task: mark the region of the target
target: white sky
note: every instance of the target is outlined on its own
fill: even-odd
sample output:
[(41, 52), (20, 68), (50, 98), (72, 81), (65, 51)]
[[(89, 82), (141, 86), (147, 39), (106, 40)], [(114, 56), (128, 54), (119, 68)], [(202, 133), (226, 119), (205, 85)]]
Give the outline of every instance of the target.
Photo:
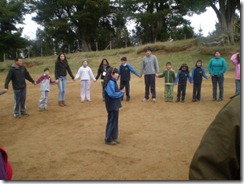
[[(194, 14), (193, 16), (189, 17), (185, 17), (186, 19), (191, 21), (191, 26), (194, 27), (194, 31), (195, 33), (199, 33), (199, 30), (201, 27), (203, 36), (208, 36), (209, 33), (215, 30), (215, 25), (217, 21), (218, 23), (217, 17), (215, 13), (212, 8), (208, 8), (206, 12), (199, 15)], [(24, 27), (22, 34), (23, 37), (28, 38), (32, 40), (36, 38), (36, 31), (39, 25), (32, 21), (32, 16), (34, 15), (26, 15), (25, 18), (25, 22), (24, 20), (25, 25), (23, 25)]]

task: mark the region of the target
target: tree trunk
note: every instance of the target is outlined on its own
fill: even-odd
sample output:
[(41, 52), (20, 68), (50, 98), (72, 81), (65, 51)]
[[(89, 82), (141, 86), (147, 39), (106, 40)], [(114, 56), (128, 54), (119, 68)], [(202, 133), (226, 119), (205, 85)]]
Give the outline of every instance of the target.
[(215, 12), (219, 21), (221, 28), (221, 33), (223, 37), (227, 37), (226, 38), (225, 42), (233, 44), (235, 40), (234, 39), (235, 31), (234, 33), (234, 28), (235, 12), (236, 2), (232, 0), (229, 0), (225, 1), (219, 1), (219, 9), (214, 5), (216, 4), (211, 4), (211, 6)]

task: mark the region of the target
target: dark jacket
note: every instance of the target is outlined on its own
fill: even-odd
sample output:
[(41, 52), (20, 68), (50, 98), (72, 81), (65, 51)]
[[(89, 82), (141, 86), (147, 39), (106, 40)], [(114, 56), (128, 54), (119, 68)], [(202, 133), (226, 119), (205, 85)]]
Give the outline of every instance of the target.
[(193, 83), (198, 84), (202, 83), (202, 79), (203, 77), (207, 79), (207, 76), (203, 67), (202, 66), (200, 67), (195, 66), (192, 71), (191, 81), (192, 79)]
[(67, 70), (69, 74), (72, 79), (74, 79), (74, 77), (68, 63), (68, 61), (64, 60), (66, 61), (61, 61), (57, 60), (55, 64), (55, 75), (56, 81), (59, 77), (64, 76), (68, 75), (67, 74)]
[(5, 81), (5, 86), (4, 84), (5, 89), (8, 89), (8, 85), (11, 80), (12, 80), (12, 85), (14, 90), (22, 89), (26, 88), (26, 83), (25, 79), (26, 79), (32, 83), (34, 83), (35, 82), (27, 70), (24, 66), (19, 67), (15, 64), (14, 63), (10, 69)]
[(126, 65), (122, 65), (121, 63), (119, 70), (120, 78), (121, 81), (129, 81), (131, 79), (131, 75), (130, 72), (131, 72), (137, 76), (139, 76), (139, 74), (137, 72), (130, 64), (126, 63)]
[(114, 111), (119, 110), (119, 109), (121, 106), (121, 99), (123, 96), (123, 92), (120, 91), (117, 84), (116, 80), (111, 77), (111, 78), (108, 83), (106, 87), (105, 88), (105, 102), (107, 111)]
[(101, 74), (101, 79), (103, 80), (106, 75), (106, 71), (110, 68), (109, 64), (106, 68), (104, 67), (102, 66), (104, 65), (100, 65), (98, 69), (98, 72), (96, 78), (95, 76), (96, 80), (100, 77)]
[(181, 85), (186, 85), (187, 83), (187, 77), (190, 83), (192, 82), (191, 79), (189, 71), (187, 71), (179, 70), (177, 76), (175, 80), (175, 83), (177, 83)]
[(222, 108), (208, 128), (203, 136), (200, 144), (195, 153), (190, 165), (189, 179), (194, 180), (240, 180), (240, 153), (240, 138), (241, 140), (240, 134), (241, 112), (241, 103), (240, 94), (234, 98)]

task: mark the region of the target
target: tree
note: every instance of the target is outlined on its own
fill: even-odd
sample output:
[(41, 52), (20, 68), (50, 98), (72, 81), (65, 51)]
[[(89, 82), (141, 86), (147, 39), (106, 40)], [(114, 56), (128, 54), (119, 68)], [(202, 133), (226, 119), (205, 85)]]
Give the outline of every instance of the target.
[(184, 9), (185, 9), (192, 14), (193, 12), (198, 14), (202, 12), (206, 11), (206, 7), (211, 7), (215, 12), (217, 16), (220, 26), (220, 33), (223, 37), (227, 37), (226, 38), (227, 43), (234, 43), (235, 39), (235, 23), (238, 22), (239, 16), (236, 16), (236, 13), (237, 9), (240, 13), (240, 0), (200, 0), (196, 1), (188, 0), (175, 0), (177, 4), (179, 2), (180, 2), (184, 4)]
[(127, 14), (133, 19), (135, 19), (136, 25), (135, 33), (136, 37), (140, 37), (140, 40), (144, 43), (159, 41), (164, 41), (168, 40), (171, 36), (176, 35), (178, 30), (185, 25), (190, 27), (190, 22), (184, 19), (183, 16), (186, 15), (187, 11), (182, 4), (173, 2), (173, 0), (153, 0), (149, 1), (141, 0), (124, 0), (123, 2), (126, 9), (131, 12)]
[(27, 10), (23, 1), (17, 0), (13, 0), (9, 1), (5, 0), (0, 0), (0, 60), (4, 59), (3, 58), (3, 54), (5, 53), (8, 55), (12, 55), (10, 54), (15, 53), (18, 48), (24, 48), (28, 45), (28, 41), (26, 39), (22, 38), (21, 37), (22, 28), (17, 28), (16, 24), (23, 24), (23, 20), (24, 20), (23, 16), (27, 11)]
[(55, 39), (55, 43), (58, 47), (62, 47), (65, 45), (73, 44), (74, 40), (78, 42), (78, 47), (81, 46), (83, 51), (87, 51), (91, 50), (91, 45), (95, 38), (98, 31), (99, 23), (102, 17), (107, 16), (109, 9), (109, 0), (77, 0), (73, 1), (57, 0), (49, 1), (51, 0), (34, 0), (30, 3), (36, 7), (35, 12), (36, 10), (37, 16), (33, 19), (44, 27), (45, 27), (44, 31), (49, 34)]

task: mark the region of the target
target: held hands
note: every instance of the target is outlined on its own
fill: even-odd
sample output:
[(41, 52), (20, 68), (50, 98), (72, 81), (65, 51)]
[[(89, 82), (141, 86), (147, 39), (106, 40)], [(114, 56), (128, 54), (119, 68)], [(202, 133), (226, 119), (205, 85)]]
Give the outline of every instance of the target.
[(124, 87), (121, 91), (121, 92), (125, 93), (125, 89)]

